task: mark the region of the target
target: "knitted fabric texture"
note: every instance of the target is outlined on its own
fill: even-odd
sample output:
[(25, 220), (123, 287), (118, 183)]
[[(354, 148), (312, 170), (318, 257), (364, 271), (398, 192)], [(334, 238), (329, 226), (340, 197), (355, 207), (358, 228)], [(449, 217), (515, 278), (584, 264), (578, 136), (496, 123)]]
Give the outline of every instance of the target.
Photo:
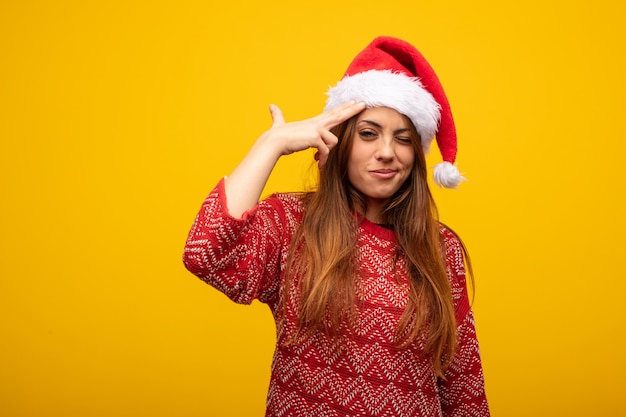
[[(421, 339), (404, 349), (394, 348), (393, 339), (397, 325), (406, 305), (407, 283), (403, 256), (395, 264), (396, 246), (394, 232), (364, 220), (359, 229), (358, 246), (359, 273), (356, 292), (359, 301), (356, 330), (346, 333), (339, 341), (320, 333), (294, 339), (296, 343), (284, 344), (293, 339), (297, 329), (294, 308), (288, 309), (285, 320), (280, 321), (267, 399), (266, 416), (375, 416), (402, 417), (425, 416), (489, 416), (477, 339), (466, 288), (462, 249), (459, 240), (446, 228), (441, 229), (445, 242), (447, 265), (456, 312), (458, 348), (443, 381), (437, 377), (428, 359), (419, 355), (424, 344)], [(298, 298), (294, 288), (291, 294), (282, 294), (287, 254), (291, 239), (302, 218), (303, 210), (300, 198), (294, 194), (276, 194), (261, 202), (240, 219), (233, 218), (227, 213), (223, 181), (221, 181), (204, 202), (190, 231), (184, 253), (184, 265), (193, 273), (238, 303), (248, 304), (257, 299), (267, 304), (276, 318), (282, 297), (288, 297), (290, 306)]]

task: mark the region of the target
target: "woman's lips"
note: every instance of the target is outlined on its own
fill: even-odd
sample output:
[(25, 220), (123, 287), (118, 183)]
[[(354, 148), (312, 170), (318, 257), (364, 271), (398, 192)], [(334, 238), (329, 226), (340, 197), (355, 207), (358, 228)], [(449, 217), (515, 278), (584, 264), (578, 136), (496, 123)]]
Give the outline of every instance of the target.
[(371, 174), (376, 177), (382, 179), (390, 179), (394, 177), (397, 173), (397, 171), (390, 169), (380, 169), (378, 170), (374, 170), (370, 171)]

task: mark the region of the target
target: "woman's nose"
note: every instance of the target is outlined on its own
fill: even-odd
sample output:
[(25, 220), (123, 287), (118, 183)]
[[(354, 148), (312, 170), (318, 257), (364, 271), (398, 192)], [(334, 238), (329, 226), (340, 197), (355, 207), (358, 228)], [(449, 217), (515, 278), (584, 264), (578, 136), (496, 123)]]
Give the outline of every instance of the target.
[(380, 160), (389, 160), (394, 158), (395, 153), (393, 140), (382, 139), (379, 141), (379, 145), (377, 149), (376, 158)]

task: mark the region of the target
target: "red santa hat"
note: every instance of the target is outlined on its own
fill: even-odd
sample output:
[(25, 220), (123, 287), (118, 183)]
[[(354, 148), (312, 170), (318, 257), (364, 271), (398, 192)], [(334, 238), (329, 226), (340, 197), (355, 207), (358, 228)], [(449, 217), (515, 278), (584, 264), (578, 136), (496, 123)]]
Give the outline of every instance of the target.
[(449, 188), (454, 188), (465, 179), (454, 165), (457, 149), (456, 131), (450, 107), (441, 83), (431, 66), (416, 48), (403, 40), (390, 37), (378, 37), (356, 56), (339, 82), (327, 92), (328, 97), (325, 110), (333, 109), (350, 100), (362, 101), (369, 107), (389, 107), (405, 115), (411, 120), (420, 136), (423, 152), (428, 152), (432, 138), (436, 139), (443, 161), (435, 166), (434, 179), (438, 185)]

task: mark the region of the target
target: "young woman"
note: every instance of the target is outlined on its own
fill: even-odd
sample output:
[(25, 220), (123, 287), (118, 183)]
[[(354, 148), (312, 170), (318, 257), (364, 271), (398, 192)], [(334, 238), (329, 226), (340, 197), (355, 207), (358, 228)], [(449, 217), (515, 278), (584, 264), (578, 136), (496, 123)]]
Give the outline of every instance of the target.
[[(330, 90), (325, 112), (308, 120), (286, 123), (278, 107), (270, 106), (274, 126), (260, 136), (244, 159), (230, 175), (219, 182), (203, 204), (188, 237), (183, 260), (189, 270), (239, 303), (251, 303), (255, 298), (268, 304), (277, 323), (277, 340), (267, 401), (266, 416), (489, 416), (478, 345), (466, 287), (463, 245), (454, 233), (438, 222), (435, 205), (428, 187), (425, 152), (435, 135), (445, 161), (434, 169), (436, 183), (453, 188), (463, 179), (454, 166), (456, 139), (449, 106), (435, 73), (417, 50), (407, 42), (383, 36), (374, 40), (355, 58), (342, 80)], [(316, 192), (276, 194), (258, 202), (265, 183), (280, 156), (315, 147), (320, 171), (319, 184)]]

